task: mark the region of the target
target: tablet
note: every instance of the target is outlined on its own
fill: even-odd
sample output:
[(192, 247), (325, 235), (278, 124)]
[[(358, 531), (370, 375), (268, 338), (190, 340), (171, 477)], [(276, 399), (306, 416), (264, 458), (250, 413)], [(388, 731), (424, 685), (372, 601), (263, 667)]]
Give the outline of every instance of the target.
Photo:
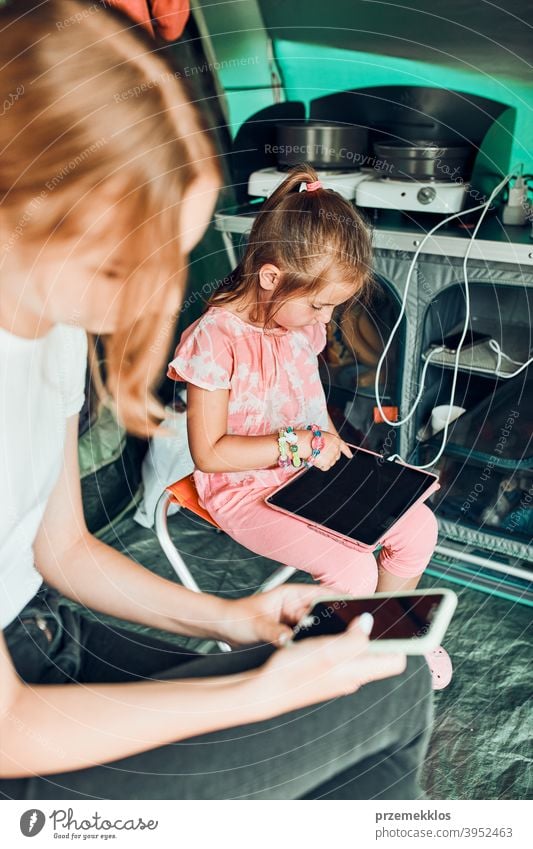
[(273, 508), (292, 515), (303, 521), (364, 546), (374, 547), (392, 526), (420, 501), (424, 500), (439, 487), (437, 476), (396, 461), (385, 460), (381, 455), (350, 445), (354, 455), (350, 460), (343, 455), (332, 468), (325, 472), (312, 467), (296, 475), (266, 498), (266, 503)]

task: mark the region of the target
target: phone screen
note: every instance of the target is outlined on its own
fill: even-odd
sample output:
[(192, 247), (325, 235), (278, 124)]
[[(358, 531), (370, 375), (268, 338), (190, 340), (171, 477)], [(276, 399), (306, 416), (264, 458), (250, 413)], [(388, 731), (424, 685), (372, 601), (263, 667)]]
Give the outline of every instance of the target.
[(388, 639), (409, 639), (426, 636), (436, 612), (444, 597), (440, 592), (424, 595), (407, 595), (395, 597), (380, 597), (360, 599), (340, 599), (317, 603), (309, 614), (295, 629), (293, 638), (294, 642), (309, 637), (340, 634), (345, 630), (351, 621), (366, 611), (374, 616), (374, 624), (369, 640)]

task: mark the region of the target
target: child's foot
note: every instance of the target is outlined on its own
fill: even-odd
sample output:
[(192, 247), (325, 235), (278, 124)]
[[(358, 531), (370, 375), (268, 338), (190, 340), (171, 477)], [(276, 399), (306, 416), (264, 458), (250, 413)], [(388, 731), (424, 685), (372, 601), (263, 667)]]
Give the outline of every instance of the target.
[(437, 690), (445, 688), (451, 681), (453, 670), (451, 659), (446, 651), (442, 646), (439, 646), (432, 651), (424, 654), (431, 673), (433, 689)]

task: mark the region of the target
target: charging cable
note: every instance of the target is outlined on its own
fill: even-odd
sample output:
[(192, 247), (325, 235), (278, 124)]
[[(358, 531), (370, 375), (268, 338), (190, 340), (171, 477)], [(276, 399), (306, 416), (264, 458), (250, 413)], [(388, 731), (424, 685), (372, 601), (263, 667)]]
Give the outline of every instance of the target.
[[(491, 349), (497, 354), (497, 364), (495, 369), (495, 373), (498, 378), (505, 379), (513, 378), (521, 372), (533, 362), (533, 356), (523, 364), (513, 359), (503, 352), (497, 340), (491, 339), (488, 344)], [(515, 365), (521, 366), (518, 369), (511, 373), (504, 372), (500, 372), (502, 360), (503, 359)]]
[[(416, 399), (410, 411), (403, 419), (394, 422), (388, 418), (382, 406), (379, 394), (379, 381), (382, 368), (394, 337), (401, 324), (406, 308), (409, 288), (414, 270), (419, 256), (426, 242), (436, 231), (449, 222), (464, 215), (481, 210), (481, 214), (477, 222), (468, 244), (463, 260), (463, 272), (465, 288), (465, 320), (462, 334), (456, 352), (448, 416), (444, 427), (441, 447), (433, 460), (429, 463), (414, 468), (423, 469), (430, 468), (439, 460), (445, 449), (455, 395), (458, 376), (460, 355), (470, 321), (470, 295), (467, 268), (468, 260), (477, 234), (494, 198), (515, 175), (516, 168), (499, 182), (485, 202), (467, 210), (463, 210), (450, 216), (439, 222), (425, 234), (414, 254), (408, 271), (403, 298), (399, 315), (377, 365), (374, 384), (376, 401), (382, 420), (393, 427), (399, 427), (410, 420), (417, 408), (423, 394), (425, 376), (432, 356), (443, 351), (444, 347), (438, 347), (432, 350), (426, 359), (421, 378), (421, 385)], [(403, 460), (400, 456), (395, 454), (388, 458), (391, 461), (396, 459)], [(531, 360), (521, 366), (520, 371), (528, 365)], [(498, 361), (498, 369), (501, 364), (501, 357)], [(516, 372), (505, 377), (515, 376)]]

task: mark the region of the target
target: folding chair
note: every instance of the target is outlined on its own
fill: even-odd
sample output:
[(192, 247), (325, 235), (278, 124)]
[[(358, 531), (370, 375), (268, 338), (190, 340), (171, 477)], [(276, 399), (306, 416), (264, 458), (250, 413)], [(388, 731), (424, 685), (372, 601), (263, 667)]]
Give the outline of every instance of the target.
[[(193, 476), (190, 475), (170, 485), (164, 490), (157, 503), (155, 511), (155, 530), (161, 547), (184, 587), (196, 592), (202, 592), (169, 534), (167, 520), (169, 507), (176, 504), (179, 509), (185, 508), (206, 521), (221, 532), (219, 527), (206, 510), (200, 506)], [(286, 582), (296, 571), (294, 567), (283, 566), (277, 569), (261, 584), (254, 594), (261, 593), (274, 588)], [(220, 648), (225, 651), (232, 650), (224, 643), (219, 643)]]

